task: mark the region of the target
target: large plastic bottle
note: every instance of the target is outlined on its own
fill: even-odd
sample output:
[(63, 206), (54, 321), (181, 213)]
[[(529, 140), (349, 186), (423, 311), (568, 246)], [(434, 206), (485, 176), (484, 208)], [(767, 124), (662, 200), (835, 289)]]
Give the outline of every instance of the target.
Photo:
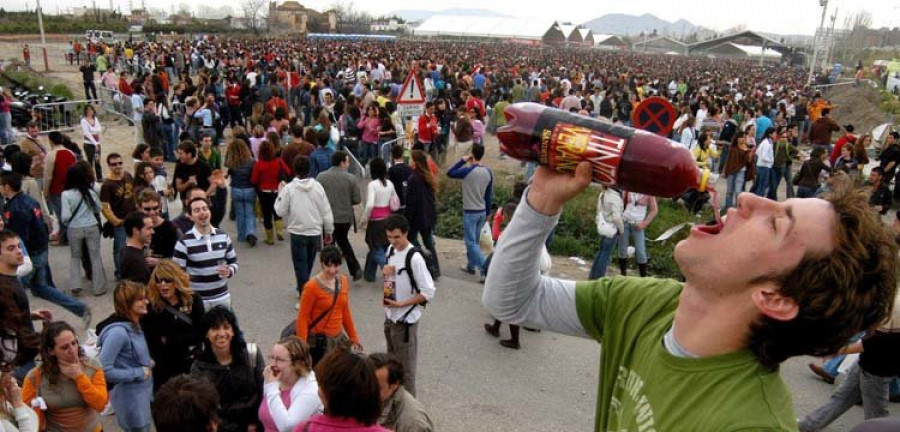
[(589, 160), (593, 166), (593, 181), (609, 185), (617, 185), (626, 190), (661, 197), (677, 197), (692, 188), (706, 190), (705, 177), (698, 169), (689, 150), (677, 143), (652, 133), (628, 127), (606, 123), (598, 120), (533, 103), (516, 103), (506, 108), (504, 113), (508, 124), (498, 129), (497, 135), (503, 152), (511, 157), (525, 161), (533, 161), (559, 172), (572, 173), (581, 161)]

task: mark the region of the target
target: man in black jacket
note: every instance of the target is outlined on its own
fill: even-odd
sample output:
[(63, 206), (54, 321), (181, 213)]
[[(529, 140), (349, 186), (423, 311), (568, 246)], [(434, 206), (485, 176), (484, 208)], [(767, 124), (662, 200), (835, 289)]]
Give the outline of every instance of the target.
[(867, 184), (871, 189), (871, 194), (869, 199), (869, 203), (873, 208), (876, 211), (882, 215), (886, 214), (890, 208), (892, 203), (892, 196), (887, 184), (883, 182), (884, 174), (881, 167), (874, 167), (870, 173)]
[(144, 113), (142, 118), (143, 134), (144, 142), (151, 147), (164, 149), (165, 139), (162, 129), (162, 123), (157, 111), (155, 101), (149, 96), (144, 99)]

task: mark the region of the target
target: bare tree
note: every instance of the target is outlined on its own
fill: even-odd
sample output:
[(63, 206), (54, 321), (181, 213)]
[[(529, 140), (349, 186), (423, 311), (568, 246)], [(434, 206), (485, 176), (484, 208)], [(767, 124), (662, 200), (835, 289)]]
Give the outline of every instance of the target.
[(257, 35), (261, 30), (265, 28), (268, 14), (268, 0), (244, 0), (241, 4), (241, 10), (246, 21), (248, 29), (252, 30)]
[(872, 26), (873, 20), (871, 12), (867, 10), (860, 10), (855, 13), (845, 16), (843, 23), (843, 31), (837, 34), (841, 36), (836, 42), (837, 46), (841, 47), (842, 55), (844, 61), (849, 61), (858, 57), (862, 50), (866, 48), (866, 38), (869, 28)]
[(357, 9), (353, 0), (335, 0), (332, 4), (330, 9), (334, 11), (336, 15), (338, 32), (343, 33), (348, 32), (366, 32), (368, 29), (368, 24), (373, 21), (372, 15), (365, 11)]

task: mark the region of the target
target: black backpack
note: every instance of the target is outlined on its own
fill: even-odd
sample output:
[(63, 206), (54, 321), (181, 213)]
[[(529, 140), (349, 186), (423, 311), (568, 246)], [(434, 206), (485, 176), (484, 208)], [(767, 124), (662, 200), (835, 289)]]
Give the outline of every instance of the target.
[[(396, 270), (397, 277), (402, 273), (406, 273), (409, 279), (411, 287), (416, 294), (421, 293), (421, 292), (416, 281), (412, 270), (411, 263), (413, 257), (416, 253), (420, 254), (425, 261), (429, 272), (433, 276), (432, 266), (430, 263), (430, 254), (426, 255), (419, 247), (412, 246), (406, 256), (405, 261), (404, 268)], [(396, 252), (393, 246), (389, 246), (387, 257), (386, 259), (390, 259)], [(424, 308), (427, 304), (427, 300), (426, 302), (412, 306), (420, 306)], [(412, 307), (407, 313), (407, 315), (412, 311)]]

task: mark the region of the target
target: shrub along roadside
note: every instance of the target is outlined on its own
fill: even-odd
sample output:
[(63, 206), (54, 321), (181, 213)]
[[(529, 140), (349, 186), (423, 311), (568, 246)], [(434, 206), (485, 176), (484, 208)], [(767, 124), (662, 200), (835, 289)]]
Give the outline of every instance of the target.
[(74, 100), (74, 93), (66, 85), (54, 80), (36, 75), (23, 70), (16, 71), (10, 70), (4, 73), (7, 79), (3, 79), (4, 85), (9, 86), (10, 84), (9, 79), (13, 80), (18, 83), (27, 87), (33, 91), (37, 91), (40, 86), (43, 86), (45, 91), (55, 96), (64, 97), (70, 100)]
[[(586, 260), (589, 266), (599, 246), (599, 236), (596, 231), (595, 220), (597, 200), (600, 187), (591, 187), (565, 205), (559, 224), (548, 251), (553, 255), (576, 256)], [(683, 229), (664, 242), (655, 242), (651, 241), (673, 226), (686, 222), (701, 222), (711, 219), (711, 212), (707, 211), (699, 218), (688, 213), (681, 204), (674, 203), (669, 199), (658, 199), (659, 212), (656, 218), (647, 229), (647, 249), (649, 257), (649, 269), (652, 274), (659, 277), (680, 278), (681, 274), (673, 257), (674, 246), (688, 235), (688, 228)], [(438, 197), (438, 221), (436, 230), (438, 236), (461, 240), (463, 236), (462, 217), (462, 191), (461, 182), (441, 176)], [(512, 180), (499, 173), (495, 173), (494, 196), (494, 204), (500, 206), (511, 197), (513, 187)], [(629, 263), (630, 269), (637, 269), (632, 258)]]

